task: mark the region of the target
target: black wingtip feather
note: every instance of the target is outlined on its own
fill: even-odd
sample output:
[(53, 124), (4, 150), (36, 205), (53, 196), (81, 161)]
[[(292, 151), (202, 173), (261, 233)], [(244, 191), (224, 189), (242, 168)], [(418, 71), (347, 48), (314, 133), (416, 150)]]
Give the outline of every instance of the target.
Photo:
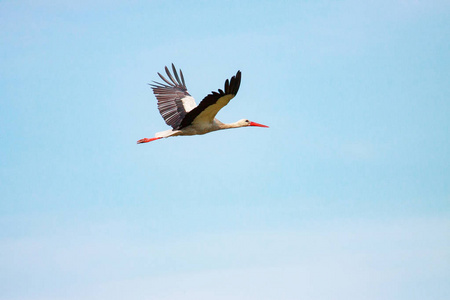
[(225, 92), (225, 93), (229, 93), (230, 89), (229, 88), (230, 86), (228, 78), (225, 82), (224, 88)]
[(233, 91), (235, 95), (236, 95), (239, 89), (241, 81), (241, 72), (239, 69), (238, 72), (237, 72), (235, 77), (236, 83)]
[(176, 82), (172, 76), (167, 66), (165, 66), (165, 70), (167, 75), (173, 83), (174, 84), (176, 85)]
[(175, 67), (173, 63), (172, 64), (172, 69), (175, 77), (177, 81), (178, 85), (182, 85), (182, 84), (179, 77)]
[(186, 86), (183, 74), (181, 68), (180, 70), (180, 74), (183, 86)]
[(160, 78), (170, 86), (174, 86), (174, 84), (170, 82), (162, 75), (158, 72), (157, 74), (158, 74)]

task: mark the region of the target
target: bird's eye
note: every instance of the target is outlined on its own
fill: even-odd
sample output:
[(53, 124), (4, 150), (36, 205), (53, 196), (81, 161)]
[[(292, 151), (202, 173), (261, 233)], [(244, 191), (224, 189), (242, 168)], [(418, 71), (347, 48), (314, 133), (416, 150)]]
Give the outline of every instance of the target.
[(249, 123), (249, 120), (245, 120), (246, 123)]

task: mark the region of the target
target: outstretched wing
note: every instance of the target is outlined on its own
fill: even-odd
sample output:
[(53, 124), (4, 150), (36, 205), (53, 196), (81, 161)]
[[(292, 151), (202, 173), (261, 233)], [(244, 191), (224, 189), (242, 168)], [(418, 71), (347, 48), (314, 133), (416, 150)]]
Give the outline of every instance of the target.
[(196, 107), (195, 99), (188, 93), (182, 71), (180, 69), (180, 77), (178, 74), (174, 65), (172, 63), (173, 77), (166, 65), (165, 70), (169, 80), (167, 79), (159, 73), (158, 74), (165, 83), (159, 83), (154, 81), (154, 83), (150, 85), (158, 101), (158, 109), (167, 125), (171, 126), (175, 129), (179, 128), (182, 121), (189, 112)]
[(229, 102), (238, 92), (241, 80), (241, 72), (239, 71), (229, 80), (227, 79), (224, 86), (224, 92), (220, 89), (216, 92), (209, 94), (200, 102), (198, 106), (193, 109), (186, 114), (180, 124), (179, 129), (183, 128), (192, 124), (207, 123), (211, 123), (214, 119), (219, 110), (229, 103)]

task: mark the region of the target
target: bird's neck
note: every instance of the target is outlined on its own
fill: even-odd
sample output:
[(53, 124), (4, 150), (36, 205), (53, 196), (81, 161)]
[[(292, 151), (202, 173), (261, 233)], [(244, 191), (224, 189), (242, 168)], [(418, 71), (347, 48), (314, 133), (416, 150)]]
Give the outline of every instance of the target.
[(243, 127), (243, 125), (242, 124), (238, 122), (234, 122), (234, 123), (225, 124), (225, 123), (220, 124), (220, 129), (225, 129), (236, 128)]

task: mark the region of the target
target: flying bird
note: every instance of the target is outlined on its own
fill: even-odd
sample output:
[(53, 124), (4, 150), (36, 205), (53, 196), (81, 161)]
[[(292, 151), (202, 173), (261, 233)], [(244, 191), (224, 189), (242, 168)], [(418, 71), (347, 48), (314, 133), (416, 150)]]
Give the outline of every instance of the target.
[(197, 106), (193, 97), (188, 93), (183, 74), (180, 68), (179, 76), (174, 65), (172, 64), (173, 76), (166, 65), (165, 69), (168, 79), (159, 73), (157, 74), (165, 83), (154, 82), (150, 84), (157, 99), (157, 103), (159, 111), (165, 121), (172, 129), (156, 133), (154, 138), (144, 138), (137, 141), (138, 144), (145, 143), (160, 139), (174, 136), (191, 135), (200, 135), (219, 130), (233, 128), (245, 127), (249, 126), (268, 127), (268, 126), (242, 119), (234, 123), (226, 124), (215, 118), (216, 114), (234, 98), (239, 89), (241, 78), (241, 72), (239, 71), (229, 80), (225, 80), (224, 90), (219, 89), (217, 93), (214, 91), (206, 96)]

